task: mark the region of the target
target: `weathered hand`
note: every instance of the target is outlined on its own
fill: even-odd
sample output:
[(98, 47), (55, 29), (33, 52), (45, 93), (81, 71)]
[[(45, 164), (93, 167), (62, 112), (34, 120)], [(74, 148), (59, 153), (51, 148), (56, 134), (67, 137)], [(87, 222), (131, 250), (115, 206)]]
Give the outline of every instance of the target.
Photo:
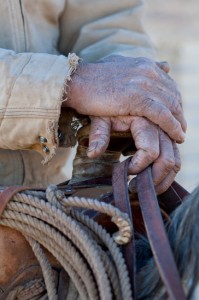
[(184, 133), (186, 130), (186, 122), (183, 113), (180, 93), (178, 91), (175, 83), (168, 75), (165, 71), (167, 67), (146, 58), (133, 58), (118, 56), (111, 56), (96, 63), (91, 63), (81, 64), (73, 77), (68, 89), (68, 100), (63, 104), (73, 108), (80, 113), (86, 115), (106, 117), (129, 116), (142, 116), (156, 124), (176, 142), (180, 143), (184, 141)]
[(90, 130), (89, 143), (88, 156), (94, 158), (103, 153), (106, 149), (109, 143), (111, 130), (120, 131), (120, 132), (130, 130), (136, 146), (137, 150), (129, 165), (129, 174), (133, 175), (138, 173), (149, 165), (153, 163), (152, 168), (152, 175), (157, 194), (159, 194), (167, 190), (173, 181), (177, 173), (180, 169), (180, 156), (175, 142), (172, 141), (159, 127), (143, 117), (118, 117), (106, 118), (92, 117)]

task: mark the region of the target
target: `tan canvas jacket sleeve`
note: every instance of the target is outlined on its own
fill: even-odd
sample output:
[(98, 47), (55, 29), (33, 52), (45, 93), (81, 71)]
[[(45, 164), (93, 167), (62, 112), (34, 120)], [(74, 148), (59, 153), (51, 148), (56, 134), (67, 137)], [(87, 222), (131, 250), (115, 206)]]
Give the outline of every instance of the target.
[(54, 154), (57, 143), (57, 139), (58, 125), (62, 100), (64, 83), (70, 76), (75, 67), (71, 62), (74, 56), (67, 58), (63, 56), (58, 56), (45, 54), (27, 53), (17, 54), (12, 51), (1, 49), (0, 54), (0, 101), (1, 105), (0, 114), (1, 121), (0, 128), (0, 148), (13, 150), (22, 149), (32, 149), (42, 153), (45, 157), (45, 161), (50, 160)]
[(66, 3), (66, 7), (61, 18), (61, 27), (60, 32), (61, 36), (60, 43), (60, 48), (61, 52), (66, 54), (71, 51), (80, 56), (83, 60), (88, 62), (95, 61), (111, 54), (115, 54), (132, 57), (147, 57), (154, 58), (155, 53), (150, 41), (143, 28), (142, 23), (142, 16), (143, 0), (100, 0), (95, 1), (91, 0), (68, 0)]
[[(116, 54), (132, 56), (153, 56), (153, 50), (140, 22), (140, 9), (143, 1), (137, 0), (42, 0), (36, 2), (28, 0), (0, 0), (0, 92), (0, 150), (0, 179), (4, 180), (3, 184), (22, 183), (31, 185), (35, 182), (44, 179), (43, 170), (38, 167), (42, 158), (38, 153), (42, 154), (44, 162), (49, 161), (55, 153), (58, 145), (57, 131), (60, 114), (63, 89), (77, 65), (77, 58), (73, 56), (68, 56), (68, 52), (74, 52), (85, 61), (94, 61), (102, 57), (112, 54)], [(62, 154), (62, 159), (52, 160), (51, 165), (53, 170), (53, 161), (57, 161), (54, 168), (58, 174), (64, 162), (63, 157), (69, 157)], [(45, 185), (53, 181), (51, 176), (52, 172), (48, 172), (49, 176), (45, 176)], [(3, 174), (13, 174), (8, 181)], [(39, 170), (35, 171), (36, 166)]]

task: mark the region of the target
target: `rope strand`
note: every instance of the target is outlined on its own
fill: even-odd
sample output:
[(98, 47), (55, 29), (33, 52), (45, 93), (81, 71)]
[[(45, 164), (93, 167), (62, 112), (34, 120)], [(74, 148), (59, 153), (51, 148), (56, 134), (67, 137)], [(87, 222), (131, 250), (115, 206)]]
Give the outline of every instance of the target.
[[(127, 243), (131, 237), (131, 223), (127, 215), (123, 213), (113, 206), (109, 204), (101, 202), (95, 199), (91, 199), (75, 197), (65, 198), (62, 191), (58, 190), (56, 186), (48, 186), (46, 193), (38, 191), (27, 191), (16, 194), (8, 204), (0, 219), (0, 224), (6, 226), (13, 228), (21, 232), (25, 237), (29, 243), (41, 267), (49, 300), (54, 300), (58, 299), (58, 293), (52, 268), (42, 248), (46, 248), (57, 260), (62, 268), (66, 271), (70, 279), (68, 286), (67, 299), (96, 300), (117, 300), (132, 299), (132, 294), (129, 277), (124, 259), (121, 250), (117, 244)], [(118, 226), (118, 232), (113, 237), (101, 226), (78, 210), (76, 208), (83, 208), (92, 209), (109, 215), (114, 223)], [(17, 293), (17, 299), (21, 299), (23, 289), (21, 287), (14, 292)], [(31, 291), (30, 287), (26, 292)]]

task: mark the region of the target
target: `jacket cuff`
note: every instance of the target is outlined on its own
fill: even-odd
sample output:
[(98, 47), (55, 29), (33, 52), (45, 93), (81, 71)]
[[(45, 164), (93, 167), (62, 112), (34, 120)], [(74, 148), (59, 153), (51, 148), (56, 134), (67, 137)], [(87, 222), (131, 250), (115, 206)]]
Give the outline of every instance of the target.
[[(78, 55), (77, 57), (73, 52), (73, 54), (69, 54), (67, 60), (65, 67), (63, 71), (65, 73), (65, 77), (63, 73), (63, 81), (61, 82), (60, 89), (57, 100), (57, 113), (56, 117), (52, 120), (49, 120), (47, 126), (46, 130), (44, 135), (40, 135), (39, 138), (40, 149), (36, 149), (43, 154), (44, 158), (41, 163), (44, 164), (44, 165), (50, 161), (56, 153), (56, 150), (59, 145), (60, 138), (59, 137), (59, 132), (61, 113), (62, 112), (61, 108), (63, 101), (67, 101), (67, 85), (68, 83), (71, 79), (71, 75), (75, 72), (78, 65), (79, 59)], [(65, 119), (67, 122), (71, 121), (72, 123), (72, 117), (69, 116), (71, 115), (66, 113)], [(71, 132), (68, 132), (71, 127), (71, 124), (65, 124), (66, 126), (66, 135), (67, 135)], [(67, 147), (71, 147), (74, 146), (74, 143), (70, 144), (68, 144)], [(63, 130), (60, 131), (63, 133)]]
[(14, 150), (35, 150), (41, 153), (44, 158), (42, 162), (44, 164), (51, 160), (54, 155), (59, 144), (58, 135), (58, 125), (61, 111), (61, 107), (63, 100), (63, 94), (68, 81), (70, 81), (72, 73), (76, 70), (79, 59), (75, 54), (70, 54), (66, 57), (61, 55), (52, 55), (37, 53), (29, 53), (15, 54), (11, 51), (7, 52), (3, 58), (3, 76), (0, 87), (2, 87), (1, 92), (1, 96), (3, 108), (0, 111), (1, 122), (0, 123), (0, 148)]

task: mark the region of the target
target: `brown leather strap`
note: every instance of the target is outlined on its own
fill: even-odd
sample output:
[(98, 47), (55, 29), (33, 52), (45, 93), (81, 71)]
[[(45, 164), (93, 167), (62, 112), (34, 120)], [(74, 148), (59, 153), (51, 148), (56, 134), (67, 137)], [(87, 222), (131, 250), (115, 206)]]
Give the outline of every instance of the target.
[(176, 209), (182, 202), (185, 198), (185, 197), (189, 195), (189, 192), (184, 189), (181, 185), (174, 181), (167, 191), (162, 194), (158, 196), (158, 199), (162, 202), (160, 203), (164, 203), (165, 209), (168, 214), (172, 213), (174, 209)]
[[(133, 223), (130, 203), (129, 198), (128, 188), (127, 181), (128, 183), (127, 177), (127, 173), (129, 162), (131, 158), (131, 156), (124, 161), (120, 163), (115, 164), (115, 165), (113, 169), (112, 181), (113, 191), (115, 206), (125, 213), (127, 213), (131, 221), (133, 227)], [(134, 230), (132, 230), (132, 238), (130, 242), (126, 245), (123, 246), (123, 251), (129, 273), (132, 288), (133, 294), (133, 299), (136, 299), (136, 289), (135, 278), (136, 274), (135, 247), (134, 234)]]
[(190, 194), (189, 192), (178, 183), (175, 181), (174, 181), (171, 186), (174, 191), (175, 189), (175, 191), (182, 200)]
[(164, 227), (155, 191), (154, 186), (152, 181), (151, 168), (149, 167), (137, 175), (137, 185), (139, 200), (143, 218), (149, 241), (159, 273), (164, 284), (170, 299), (175, 300), (185, 300), (186, 298), (182, 288), (179, 275), (167, 237)]
[(111, 185), (112, 183), (111, 177), (95, 177), (97, 178), (93, 178), (81, 181), (78, 181), (70, 184), (69, 181), (63, 182), (59, 184), (58, 183), (58, 187), (62, 189), (67, 188), (65, 189), (74, 188), (83, 188), (94, 187), (104, 185)]
[(11, 186), (9, 187), (4, 190), (0, 192), (0, 216), (1, 216), (7, 204), (12, 198), (16, 193), (26, 190), (30, 189), (30, 188), (23, 186)]

